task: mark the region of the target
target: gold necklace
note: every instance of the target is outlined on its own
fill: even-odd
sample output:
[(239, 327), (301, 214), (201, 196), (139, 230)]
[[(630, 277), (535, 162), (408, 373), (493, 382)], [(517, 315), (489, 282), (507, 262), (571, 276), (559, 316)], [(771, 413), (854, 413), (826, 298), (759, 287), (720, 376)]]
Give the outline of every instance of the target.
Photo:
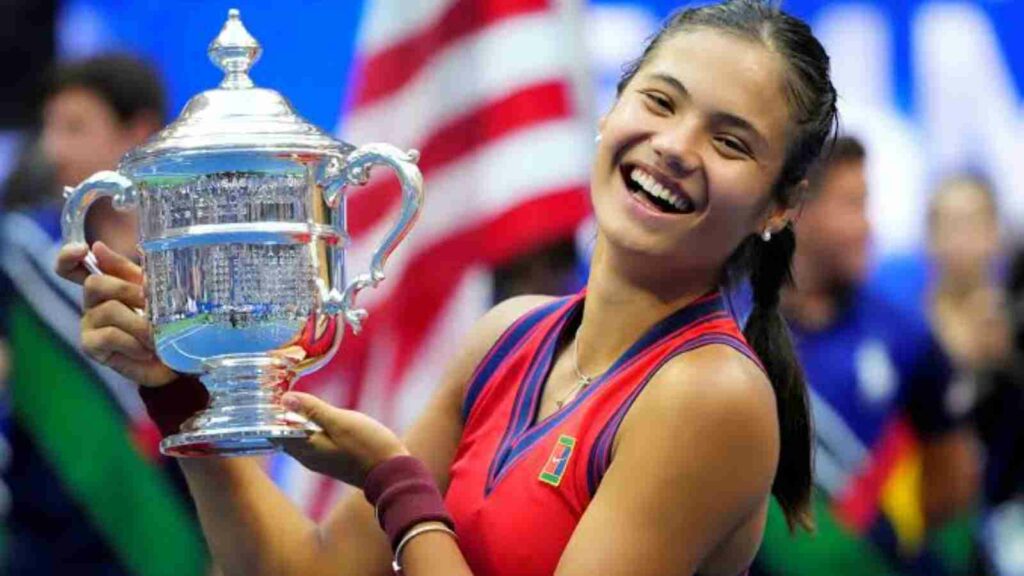
[(576, 384), (561, 399), (556, 401), (556, 407), (559, 410), (574, 396), (588, 387), (594, 380), (597, 376), (588, 376), (582, 373), (579, 367), (578, 351), (579, 345), (579, 338), (581, 326), (577, 328), (574, 336), (572, 364), (577, 380)]

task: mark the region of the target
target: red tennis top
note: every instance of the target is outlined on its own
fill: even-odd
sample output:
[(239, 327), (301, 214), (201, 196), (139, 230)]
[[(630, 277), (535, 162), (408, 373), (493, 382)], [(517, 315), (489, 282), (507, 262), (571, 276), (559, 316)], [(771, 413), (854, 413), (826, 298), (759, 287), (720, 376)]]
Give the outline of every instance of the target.
[(540, 421), (536, 418), (544, 386), (561, 336), (578, 324), (584, 293), (550, 302), (525, 314), (507, 329), (480, 364), (469, 385), (463, 408), (464, 430), (450, 473), (446, 504), (455, 521), (460, 547), (475, 576), (549, 576), (554, 573), (563, 551), (610, 463), (613, 438), (630, 407), (660, 366), (681, 353), (712, 343), (730, 345), (759, 364), (719, 292), (705, 295), (655, 325), (605, 372), (559, 411)]

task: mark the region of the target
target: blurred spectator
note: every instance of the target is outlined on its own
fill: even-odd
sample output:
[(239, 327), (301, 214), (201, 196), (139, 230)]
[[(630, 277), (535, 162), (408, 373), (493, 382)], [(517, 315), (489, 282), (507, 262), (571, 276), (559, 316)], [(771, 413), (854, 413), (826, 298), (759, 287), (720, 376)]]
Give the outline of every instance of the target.
[[(46, 158), (52, 163), (58, 186), (74, 186), (96, 172), (115, 168), (124, 153), (141, 143), (163, 126), (166, 102), (162, 83), (155, 70), (133, 57), (115, 55), (98, 57), (60, 68), (49, 86), (44, 106), (41, 144)], [(91, 240), (101, 239), (118, 252), (135, 257), (137, 220), (134, 212), (116, 212), (106, 199), (91, 208), (87, 222), (87, 237)]]
[(1008, 355), (1010, 342), (1004, 292), (995, 273), (1002, 258), (999, 220), (993, 192), (985, 181), (971, 177), (955, 177), (942, 184), (932, 198), (928, 214), (928, 247), (934, 273), (929, 295), (928, 314), (943, 345), (959, 367), (970, 371), (991, 370), (1004, 363)]
[(970, 509), (978, 477), (973, 435), (963, 424), (967, 409), (950, 401), (954, 372), (921, 313), (893, 305), (865, 287), (870, 227), (866, 217), (865, 149), (856, 140), (846, 137), (838, 140), (831, 154), (810, 172), (808, 198), (795, 227), (797, 237), (794, 276), (798, 289), (786, 292), (783, 303), (810, 386), (816, 438), (816, 535), (789, 535), (776, 507), (771, 513), (757, 569), (769, 574), (918, 574), (941, 575), (967, 571), (969, 538), (965, 530), (938, 546), (930, 545), (931, 531)]
[[(1013, 334), (1022, 335), (1020, 309), (1013, 315), (998, 274), (1003, 258), (998, 212), (994, 194), (987, 182), (971, 176), (958, 176), (944, 182), (933, 197), (929, 209), (929, 254), (932, 273), (926, 305), (934, 327), (953, 359), (969, 379), (971, 394), (976, 397), (975, 424), (986, 453), (984, 500), (986, 510), (982, 542), (991, 571), (1002, 576), (1024, 576), (1024, 423), (1024, 372), (1019, 337), (1015, 347)], [(1024, 261), (1019, 259), (1011, 273), (1010, 287), (1014, 302), (1023, 302)]]
[[(86, 359), (78, 350), (77, 336), (81, 299), (78, 288), (58, 279), (50, 268), (60, 241), (61, 186), (74, 185), (98, 170), (115, 168), (120, 157), (162, 126), (165, 103), (160, 77), (148, 64), (129, 56), (106, 56), (64, 65), (55, 70), (42, 104), (43, 122), (38, 144), (29, 149), (7, 182), (6, 213), (0, 221), (0, 257), (5, 285), (1, 331), (11, 347), (9, 391), (13, 417), (8, 430), (13, 457), (3, 476), (12, 493), (5, 574), (160, 575), (203, 573), (207, 564), (198, 529), (176, 480), (163, 472), (177, 469), (156, 458), (154, 437), (131, 384)], [(102, 240), (125, 255), (136, 256), (135, 214), (115, 212), (108, 203), (94, 205), (88, 220), (89, 239)]]
[(1011, 292), (1009, 302), (1001, 280), (1005, 258), (996, 196), (986, 180), (975, 175), (957, 175), (941, 183), (932, 198), (928, 209), (928, 245), (925, 253), (899, 256), (883, 261), (873, 277), (873, 287), (927, 314), (937, 334), (961, 374), (960, 403), (975, 403), (974, 424), (986, 456), (983, 488), (984, 524), (979, 536), (989, 572), (1007, 576), (1024, 576), (1024, 426), (1021, 422), (1024, 404), (1024, 333), (1024, 307), (1014, 307), (1013, 302), (1024, 302), (1024, 256), (1020, 257), (1010, 273), (1009, 284)]

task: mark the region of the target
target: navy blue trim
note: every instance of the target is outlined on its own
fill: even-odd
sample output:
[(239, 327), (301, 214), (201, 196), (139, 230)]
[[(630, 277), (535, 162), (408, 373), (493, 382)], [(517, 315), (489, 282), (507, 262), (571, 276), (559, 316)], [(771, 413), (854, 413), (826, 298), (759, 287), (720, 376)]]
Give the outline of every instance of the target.
[[(699, 322), (710, 320), (714, 317), (727, 317), (721, 295), (716, 291), (710, 292), (658, 322), (623, 354), (608, 370), (560, 410), (542, 421), (531, 426), (539, 410), (542, 389), (552, 362), (554, 349), (568, 318), (572, 316), (585, 301), (581, 298), (570, 307), (561, 321), (555, 325), (545, 337), (544, 348), (533, 358), (544, 362), (535, 362), (517, 394), (517, 408), (491, 464), (485, 489), (485, 496), (489, 494), (508, 471), (538, 440), (560, 424), (582, 403), (616, 375), (640, 359), (645, 352), (664, 339)], [(530, 411), (519, 405), (525, 390), (532, 402), (526, 403)], [(540, 364), (545, 369), (534, 371)]]
[(467, 421), (477, 399), (496, 370), (508, 355), (512, 353), (524, 341), (524, 336), (540, 321), (563, 304), (565, 299), (560, 299), (529, 311), (509, 326), (498, 340), (493, 345), (483, 361), (478, 367), (470, 382), (463, 404), (462, 414), (463, 422)]
[(730, 346), (754, 361), (760, 366), (755, 356), (751, 358), (752, 352), (747, 344), (734, 335), (720, 332), (708, 332), (681, 344), (647, 372), (642, 381), (621, 404), (599, 433), (592, 447), (588, 458), (587, 469), (588, 492), (592, 498), (595, 494), (600, 481), (610, 464), (613, 441), (627, 413), (637, 398), (657, 372), (667, 363), (679, 355), (710, 344), (722, 344)]
[(485, 489), (485, 494), (489, 494), (497, 477), (505, 468), (505, 463), (511, 455), (514, 439), (530, 426), (534, 417), (536, 404), (552, 362), (559, 338), (565, 325), (578, 309), (577, 304), (583, 300), (580, 298), (561, 311), (561, 316), (546, 333), (537, 352), (533, 356), (522, 383), (518, 387), (510, 419), (488, 471), (488, 479)]

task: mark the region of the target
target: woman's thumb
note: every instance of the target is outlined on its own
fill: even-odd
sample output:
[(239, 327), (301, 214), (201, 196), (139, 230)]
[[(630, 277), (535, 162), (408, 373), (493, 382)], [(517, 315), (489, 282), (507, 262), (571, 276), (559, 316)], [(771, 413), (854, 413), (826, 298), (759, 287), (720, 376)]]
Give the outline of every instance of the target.
[(310, 394), (298, 392), (288, 392), (282, 398), (282, 403), (287, 409), (297, 413), (307, 418), (312, 422), (318, 425), (326, 431), (334, 428), (334, 422), (331, 416), (334, 411), (334, 407), (314, 396)]

